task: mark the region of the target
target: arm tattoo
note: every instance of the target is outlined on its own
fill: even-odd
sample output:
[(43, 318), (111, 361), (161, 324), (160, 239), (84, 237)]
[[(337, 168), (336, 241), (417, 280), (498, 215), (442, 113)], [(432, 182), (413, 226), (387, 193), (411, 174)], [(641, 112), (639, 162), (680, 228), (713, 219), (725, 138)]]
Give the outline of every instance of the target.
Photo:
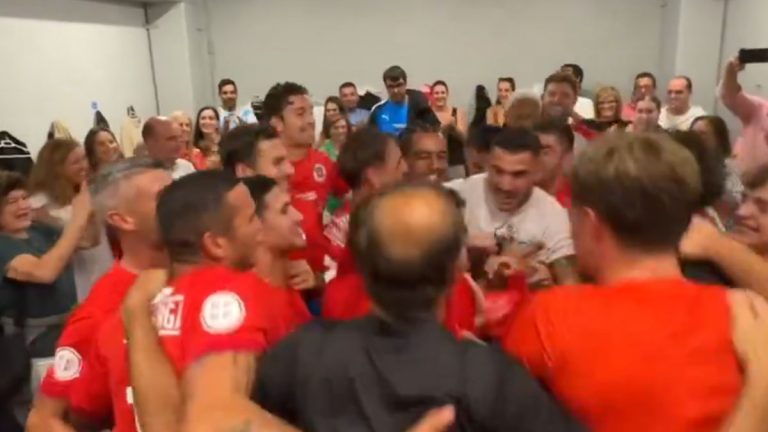
[(561, 285), (579, 284), (579, 279), (576, 270), (575, 256), (572, 255), (554, 260), (550, 264), (550, 268), (556, 284)]

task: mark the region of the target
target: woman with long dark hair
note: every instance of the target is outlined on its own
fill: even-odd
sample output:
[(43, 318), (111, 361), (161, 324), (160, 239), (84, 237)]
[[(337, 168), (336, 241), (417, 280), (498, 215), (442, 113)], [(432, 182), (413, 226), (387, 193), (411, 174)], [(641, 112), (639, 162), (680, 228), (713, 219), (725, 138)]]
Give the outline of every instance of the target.
[(219, 142), (221, 137), (220, 126), (220, 119), (218, 111), (215, 107), (207, 106), (200, 109), (197, 114), (193, 136), (193, 146), (200, 151), (194, 154), (192, 158), (196, 169), (201, 170), (216, 168), (221, 168), (221, 163), (219, 153)]
[(116, 138), (114, 134), (110, 129), (102, 127), (93, 127), (87, 134), (84, 140), (84, 146), (86, 157), (88, 161), (91, 173), (96, 173), (103, 166), (123, 158), (123, 156)]

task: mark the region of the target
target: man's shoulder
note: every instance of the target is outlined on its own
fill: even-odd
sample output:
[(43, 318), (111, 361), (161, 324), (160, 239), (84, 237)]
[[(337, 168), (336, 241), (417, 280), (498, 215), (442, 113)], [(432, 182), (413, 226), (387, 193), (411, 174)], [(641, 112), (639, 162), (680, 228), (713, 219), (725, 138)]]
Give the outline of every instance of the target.
[(567, 210), (558, 202), (556, 198), (538, 187), (534, 187), (528, 202), (525, 208), (535, 213), (548, 216), (557, 215), (563, 215), (567, 216)]
[(487, 173), (480, 173), (464, 178), (462, 178), (449, 181), (443, 184), (443, 186), (454, 190), (460, 194), (463, 198), (467, 198), (466, 194), (482, 193), (484, 187), (484, 183), (487, 177)]

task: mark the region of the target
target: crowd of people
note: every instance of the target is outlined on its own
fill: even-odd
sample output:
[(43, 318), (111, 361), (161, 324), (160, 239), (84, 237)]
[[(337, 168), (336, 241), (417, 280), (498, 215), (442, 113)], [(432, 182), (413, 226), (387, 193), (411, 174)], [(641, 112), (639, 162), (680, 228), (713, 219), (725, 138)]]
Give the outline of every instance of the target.
[(355, 84), (345, 81), (325, 102), (319, 128), (308, 89), (294, 82), (275, 83), (258, 106), (238, 104), (238, 87), (231, 78), (219, 81), (220, 106), (202, 106), (193, 118), (182, 110), (145, 120), (135, 152), (124, 154), (113, 131), (94, 127), (82, 142), (53, 138), (42, 146), (29, 176), (0, 170), (0, 314), (1, 326), (0, 430), (62, 431), (441, 431), (445, 430), (759, 432), (768, 425), (768, 133), (768, 101), (743, 93), (737, 78), (743, 67), (735, 58), (727, 64), (717, 94), (744, 126), (733, 147), (725, 120), (690, 103), (694, 84), (686, 75), (670, 79), (663, 104), (652, 72), (638, 73), (627, 104), (614, 86), (597, 88), (592, 99), (583, 96), (584, 69), (568, 63), (546, 78), (540, 92), (519, 90), (513, 77), (498, 78), (496, 101), (478, 85), (472, 115), (451, 102), (448, 82), (437, 80), (426, 90), (409, 89), (406, 71), (395, 65), (383, 71), (384, 100), (363, 102)]

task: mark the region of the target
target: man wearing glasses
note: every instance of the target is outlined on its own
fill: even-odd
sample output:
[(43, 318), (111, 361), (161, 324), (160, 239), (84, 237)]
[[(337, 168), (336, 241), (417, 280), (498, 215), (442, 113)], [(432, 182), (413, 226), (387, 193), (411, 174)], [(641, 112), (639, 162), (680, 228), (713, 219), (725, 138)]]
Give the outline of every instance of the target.
[(397, 136), (411, 121), (418, 120), (431, 124), (440, 125), (439, 121), (430, 108), (426, 98), (420, 91), (407, 89), (407, 73), (399, 66), (391, 66), (383, 73), (383, 80), (387, 90), (388, 98), (373, 107), (369, 121), (370, 125), (375, 126), (382, 132)]

